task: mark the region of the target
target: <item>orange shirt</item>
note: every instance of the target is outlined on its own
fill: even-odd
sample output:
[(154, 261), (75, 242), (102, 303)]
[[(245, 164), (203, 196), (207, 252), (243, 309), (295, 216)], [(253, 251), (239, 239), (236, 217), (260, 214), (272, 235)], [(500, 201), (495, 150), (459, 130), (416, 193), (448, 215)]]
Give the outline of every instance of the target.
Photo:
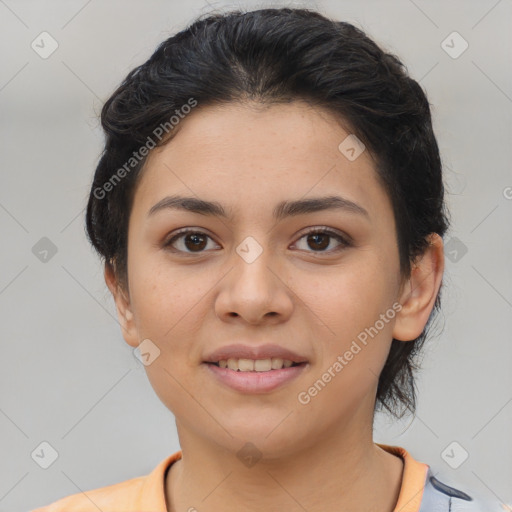
[[(170, 467), (171, 464), (181, 458), (182, 452), (178, 451), (162, 460), (150, 474), (134, 478), (112, 485), (68, 496), (61, 499), (47, 506), (35, 509), (30, 512), (96, 512), (100, 510), (104, 512), (167, 512), (164, 488), (166, 470)], [(402, 458), (404, 462), (404, 468), (401, 488), (395, 512), (420, 512), (422, 497), (429, 466), (416, 460), (403, 448), (396, 446), (390, 446), (376, 443), (383, 449)]]

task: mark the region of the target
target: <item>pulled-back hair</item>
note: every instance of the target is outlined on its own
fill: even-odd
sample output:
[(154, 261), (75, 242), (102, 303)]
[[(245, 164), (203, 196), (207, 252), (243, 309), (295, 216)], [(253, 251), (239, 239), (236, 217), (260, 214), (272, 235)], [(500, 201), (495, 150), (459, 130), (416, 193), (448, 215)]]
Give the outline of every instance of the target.
[[(252, 102), (266, 106), (300, 100), (331, 113), (364, 143), (374, 160), (377, 174), (392, 202), (395, 219), (401, 278), (409, 277), (413, 262), (428, 246), (427, 236), (432, 232), (443, 236), (448, 228), (439, 151), (432, 126), (429, 102), (420, 85), (408, 75), (405, 67), (396, 56), (385, 52), (362, 31), (349, 23), (331, 20), (319, 13), (308, 9), (277, 8), (243, 12), (238, 10), (199, 18), (185, 29), (162, 42), (146, 62), (132, 70), (102, 108), (101, 121), (106, 137), (104, 150), (96, 170), (87, 206), (86, 225), (90, 241), (123, 283), (127, 283), (127, 239), (128, 223), (135, 189), (147, 156), (141, 157), (139, 150), (151, 140), (159, 146), (170, 141), (178, 129), (166, 129), (166, 136), (157, 137), (158, 127), (169, 126), (171, 117), (185, 111), (183, 106), (197, 103), (199, 107), (234, 102)], [(417, 358), (424, 343), (427, 331), (440, 306), (440, 292), (425, 329), (417, 339), (405, 342), (393, 339), (387, 360), (379, 378), (375, 409), (384, 408), (396, 417), (401, 417), (408, 411), (414, 413), (416, 405), (414, 372), (419, 368)]]

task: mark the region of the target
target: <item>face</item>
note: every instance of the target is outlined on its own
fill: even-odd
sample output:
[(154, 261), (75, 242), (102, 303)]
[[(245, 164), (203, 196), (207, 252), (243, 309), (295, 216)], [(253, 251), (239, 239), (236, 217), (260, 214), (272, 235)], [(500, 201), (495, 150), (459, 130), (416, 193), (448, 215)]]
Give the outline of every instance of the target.
[[(353, 160), (340, 151), (339, 146), (349, 134), (328, 113), (315, 110), (301, 102), (261, 109), (239, 104), (197, 109), (182, 121), (175, 139), (150, 154), (135, 193), (128, 231), (128, 289), (125, 294), (115, 293), (126, 341), (134, 348), (146, 339), (161, 352), (146, 368), (149, 381), (163, 403), (174, 413), (179, 430), (230, 449), (249, 440), (262, 449), (280, 456), (352, 424), (362, 428), (370, 428), (378, 379), (394, 337), (420, 334), (433, 301), (426, 304), (427, 312), (411, 321), (399, 320), (406, 310), (399, 268), (399, 258), (392, 206), (378, 179), (368, 150)], [(269, 359), (266, 352), (256, 352), (270, 345), (293, 353), (301, 364), (280, 370), (246, 373), (205, 364), (214, 351), (238, 344), (260, 357), (246, 359)], [(169, 199), (180, 195), (214, 203), (225, 211), (199, 212), (173, 205)], [(310, 200), (336, 196), (340, 199), (315, 206)], [(277, 206), (298, 201), (310, 201), (295, 209)]]

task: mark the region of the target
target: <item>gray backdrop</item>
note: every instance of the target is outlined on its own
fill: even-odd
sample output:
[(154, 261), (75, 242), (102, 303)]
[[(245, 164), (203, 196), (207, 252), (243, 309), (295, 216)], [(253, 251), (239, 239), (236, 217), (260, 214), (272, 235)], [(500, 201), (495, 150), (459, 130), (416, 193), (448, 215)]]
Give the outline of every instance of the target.
[[(98, 259), (87, 244), (82, 224), (88, 186), (103, 143), (96, 116), (102, 104), (128, 71), (148, 58), (158, 43), (180, 29), (199, 14), (217, 8), (279, 6), (285, 3), (174, 1), (74, 0), (70, 1), (0, 0), (0, 100), (1, 160), (0, 215), (1, 238), (0, 305), (2, 340), (0, 383), (0, 440), (1, 446), (0, 511), (22, 512), (48, 503), (66, 495), (118, 482), (150, 472), (165, 456), (179, 449), (173, 415), (163, 406), (148, 383), (143, 367), (123, 340)], [(454, 227), (447, 236), (444, 312), (437, 323), (436, 334), (426, 345), (416, 418), (394, 423), (381, 415), (376, 422), (375, 441), (404, 446), (419, 460), (431, 465), (441, 479), (512, 504), (512, 339), (512, 274), (511, 270), (512, 228), (511, 118), (512, 106), (511, 60), (512, 6), (511, 0), (453, 1), (400, 0), (392, 1), (327, 1), (285, 4), (316, 7), (327, 15), (353, 22), (403, 59), (412, 75), (427, 89), (444, 164)]]

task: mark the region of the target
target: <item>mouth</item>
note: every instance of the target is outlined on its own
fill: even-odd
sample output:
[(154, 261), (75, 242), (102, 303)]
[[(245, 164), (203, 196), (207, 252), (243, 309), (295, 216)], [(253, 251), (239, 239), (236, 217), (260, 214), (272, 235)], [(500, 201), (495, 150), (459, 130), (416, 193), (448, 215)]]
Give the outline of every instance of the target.
[(268, 360), (229, 359), (216, 362), (209, 362), (205, 361), (203, 364), (211, 377), (218, 383), (227, 388), (246, 395), (263, 394), (270, 393), (290, 383), (299, 377), (306, 369), (309, 365), (308, 362), (294, 362), (277, 358)]
[(231, 389), (244, 394), (257, 394), (268, 393), (293, 381), (306, 371), (310, 365), (307, 358), (284, 346), (275, 344), (259, 345), (246, 343), (227, 345), (219, 348), (205, 357), (202, 366), (208, 370), (207, 374), (216, 382)]

